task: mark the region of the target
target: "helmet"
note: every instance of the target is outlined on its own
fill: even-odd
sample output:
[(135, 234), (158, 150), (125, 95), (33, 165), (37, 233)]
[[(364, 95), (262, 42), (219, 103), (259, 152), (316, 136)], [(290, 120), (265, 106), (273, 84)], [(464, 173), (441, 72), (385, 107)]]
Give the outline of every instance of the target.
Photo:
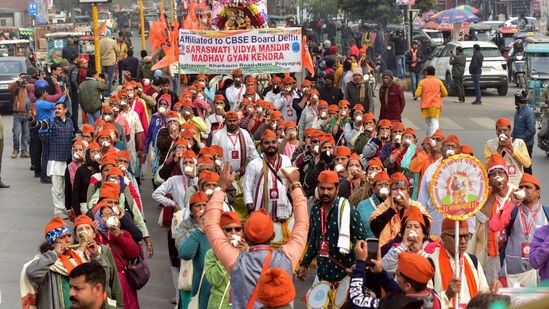
[(38, 88), (48, 88), (49, 86), (48, 82), (44, 80), (37, 80), (34, 85), (35, 85), (35, 89)]
[(515, 92), (514, 97), (515, 95), (515, 102), (520, 103), (526, 103), (528, 98), (527, 97), (527, 92), (523, 90), (518, 90), (520, 91)]
[(517, 39), (515, 42), (515, 44), (520, 45), (518, 44), (522, 45), (523, 41), (522, 43), (522, 39)]

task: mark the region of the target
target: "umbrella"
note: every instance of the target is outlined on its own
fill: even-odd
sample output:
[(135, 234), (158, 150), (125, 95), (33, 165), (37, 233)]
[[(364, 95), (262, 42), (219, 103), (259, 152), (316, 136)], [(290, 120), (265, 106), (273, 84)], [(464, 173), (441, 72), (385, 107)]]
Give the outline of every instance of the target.
[(480, 12), (480, 10), (470, 5), (464, 4), (465, 5), (460, 5), (455, 7), (455, 9), (463, 10), (467, 12), (475, 14), (479, 14)]
[(467, 12), (462, 10), (454, 9), (448, 9), (450, 10), (445, 10), (438, 13), (434, 15), (431, 19), (437, 23), (441, 23), (445, 22), (448, 23), (460, 23), (468, 21), (471, 22), (478, 22), (479, 18), (475, 14)]
[(434, 21), (429, 21), (429, 22), (423, 25), (420, 29), (436, 30), (441, 31), (452, 31), (453, 27), (452, 24), (447, 23), (443, 23), (445, 22), (439, 24)]

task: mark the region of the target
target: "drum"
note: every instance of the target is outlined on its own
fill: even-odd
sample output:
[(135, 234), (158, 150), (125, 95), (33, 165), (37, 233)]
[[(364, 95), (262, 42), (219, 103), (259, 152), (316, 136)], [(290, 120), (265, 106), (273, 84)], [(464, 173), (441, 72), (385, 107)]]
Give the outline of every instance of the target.
[(284, 223), (278, 222), (274, 222), (274, 232), (275, 236), (271, 242), (271, 244), (274, 244), (279, 246), (285, 244), (287, 241), (291, 232), (292, 231), (295, 224), (295, 221), (294, 216), (289, 217)]
[(305, 298), (306, 302), (308, 308), (317, 309), (322, 309), (326, 306), (329, 299), (328, 295), (330, 291), (330, 286), (329, 282), (325, 281), (320, 281), (312, 286), (308, 291)]
[(348, 292), (350, 285), (350, 276), (349, 278), (348, 276), (343, 279), (340, 282), (336, 290), (334, 302), (335, 308), (339, 309), (340, 308), (345, 304), (347, 298)]

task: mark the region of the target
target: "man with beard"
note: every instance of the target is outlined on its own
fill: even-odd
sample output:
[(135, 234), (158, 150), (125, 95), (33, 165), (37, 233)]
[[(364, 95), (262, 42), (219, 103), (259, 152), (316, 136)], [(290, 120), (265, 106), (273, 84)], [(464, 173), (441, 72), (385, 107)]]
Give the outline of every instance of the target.
[(320, 134), (313, 137), (313, 141), (316, 140), (319, 144), (314, 146), (312, 154), (314, 157), (312, 162), (307, 162), (308, 167), (307, 168), (305, 174), (303, 187), (306, 195), (310, 197), (315, 196), (315, 188), (317, 187), (319, 174), (325, 170), (335, 170), (335, 141), (332, 135), (328, 133), (324, 133), (320, 132)]
[(244, 96), (246, 86), (242, 83), (242, 79), (243, 75), (242, 70), (236, 69), (238, 70), (234, 70), (232, 75), (234, 83), (229, 87), (225, 91), (225, 96), (230, 106), (230, 110), (235, 110), (240, 104)]
[(388, 196), (389, 192), (390, 184), (390, 180), (389, 175), (384, 171), (375, 174), (372, 184), (372, 188), (373, 194), (369, 198), (362, 201), (358, 204), (357, 209), (361, 217), (364, 227), (367, 238), (375, 238), (375, 236), (371, 229), (369, 222), (371, 214), (375, 211), (380, 204), (383, 203)]
[(278, 142), (276, 134), (270, 130), (265, 130), (261, 138), (260, 144), (264, 155), (253, 160), (248, 164), (243, 181), (243, 186), (244, 202), (249, 212), (265, 209), (270, 215), (275, 225), (280, 225), (285, 228), (274, 229), (283, 233), (279, 234), (275, 233), (275, 237), (271, 242), (271, 248), (276, 249), (287, 242), (289, 235), (281, 231), (291, 231), (290, 225), (293, 225), (292, 206), (287, 196), (287, 187), (278, 174), (281, 168), (291, 166), (291, 162), (289, 157), (278, 153)]
[(325, 78), (325, 86), (318, 89), (320, 96), (321, 99), (327, 101), (329, 105), (330, 104), (336, 104), (341, 100), (343, 99), (343, 94), (341, 88), (337, 87), (334, 83), (334, 75), (332, 74), (327, 74)]
[(284, 78), (283, 83), (283, 89), (281, 95), (281, 97), (275, 100), (274, 104), (275, 108), (281, 112), (282, 116), (285, 121), (292, 121), (297, 122), (297, 112), (293, 106), (293, 100), (299, 97), (294, 90), (294, 85), (295, 81), (292, 77), (288, 77)]
[(223, 164), (226, 162), (230, 162), (232, 171), (236, 171), (240, 176), (244, 175), (247, 163), (259, 157), (259, 156), (254, 146), (254, 143), (248, 131), (240, 129), (238, 115), (235, 111), (230, 111), (225, 114), (225, 127), (217, 132), (213, 137), (212, 141), (212, 145), (220, 145), (223, 149)]
[(418, 190), (421, 190), (422, 179), (428, 167), (433, 163), (439, 160), (442, 156), (441, 150), (442, 144), (446, 137), (440, 130), (436, 130), (432, 136), (426, 138), (422, 141), (423, 151), (417, 151), (417, 155), (410, 162), (408, 169), (410, 172), (419, 174), (418, 183)]
[(81, 264), (72, 270), (69, 275), (69, 283), (70, 289), (69, 294), (69, 298), (72, 303), (71, 308), (78, 309), (98, 309), (103, 308), (106, 296), (106, 292), (105, 288), (106, 282), (106, 272), (103, 266), (98, 262), (93, 261)]
[[(310, 214), (310, 219), (307, 250), (296, 276), (301, 280), (305, 280), (308, 272), (308, 266), (315, 257), (318, 265), (317, 274), (318, 279), (335, 283), (332, 287), (337, 287), (337, 283), (351, 273), (351, 268), (355, 261), (354, 255), (349, 248), (367, 237), (359, 214), (355, 208), (351, 206), (347, 199), (338, 197), (338, 191), (339, 177), (335, 171), (324, 170), (318, 177), (318, 191), (319, 199), (312, 207)], [(331, 291), (327, 294), (331, 296)]]
[(402, 87), (398, 84), (393, 82), (393, 74), (390, 70), (385, 70), (382, 75), (382, 85), (379, 90), (380, 106), (380, 112), (379, 119), (388, 119), (392, 122), (396, 121), (401, 122), (401, 116), (405, 106), (405, 100), (403, 91)]

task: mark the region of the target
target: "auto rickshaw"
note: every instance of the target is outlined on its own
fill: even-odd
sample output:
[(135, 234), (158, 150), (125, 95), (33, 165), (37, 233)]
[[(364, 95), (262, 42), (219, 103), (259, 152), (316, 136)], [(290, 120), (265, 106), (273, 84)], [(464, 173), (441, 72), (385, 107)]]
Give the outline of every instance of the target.
[(549, 38), (544, 39), (538, 38), (535, 43), (530, 41), (525, 47), (525, 51), (527, 63), (526, 67), (528, 80), (527, 85), (528, 101), (528, 105), (535, 111), (538, 128), (541, 127), (541, 122), (546, 109), (546, 106), (549, 102), (541, 102), (541, 95), (545, 90), (549, 89)]

